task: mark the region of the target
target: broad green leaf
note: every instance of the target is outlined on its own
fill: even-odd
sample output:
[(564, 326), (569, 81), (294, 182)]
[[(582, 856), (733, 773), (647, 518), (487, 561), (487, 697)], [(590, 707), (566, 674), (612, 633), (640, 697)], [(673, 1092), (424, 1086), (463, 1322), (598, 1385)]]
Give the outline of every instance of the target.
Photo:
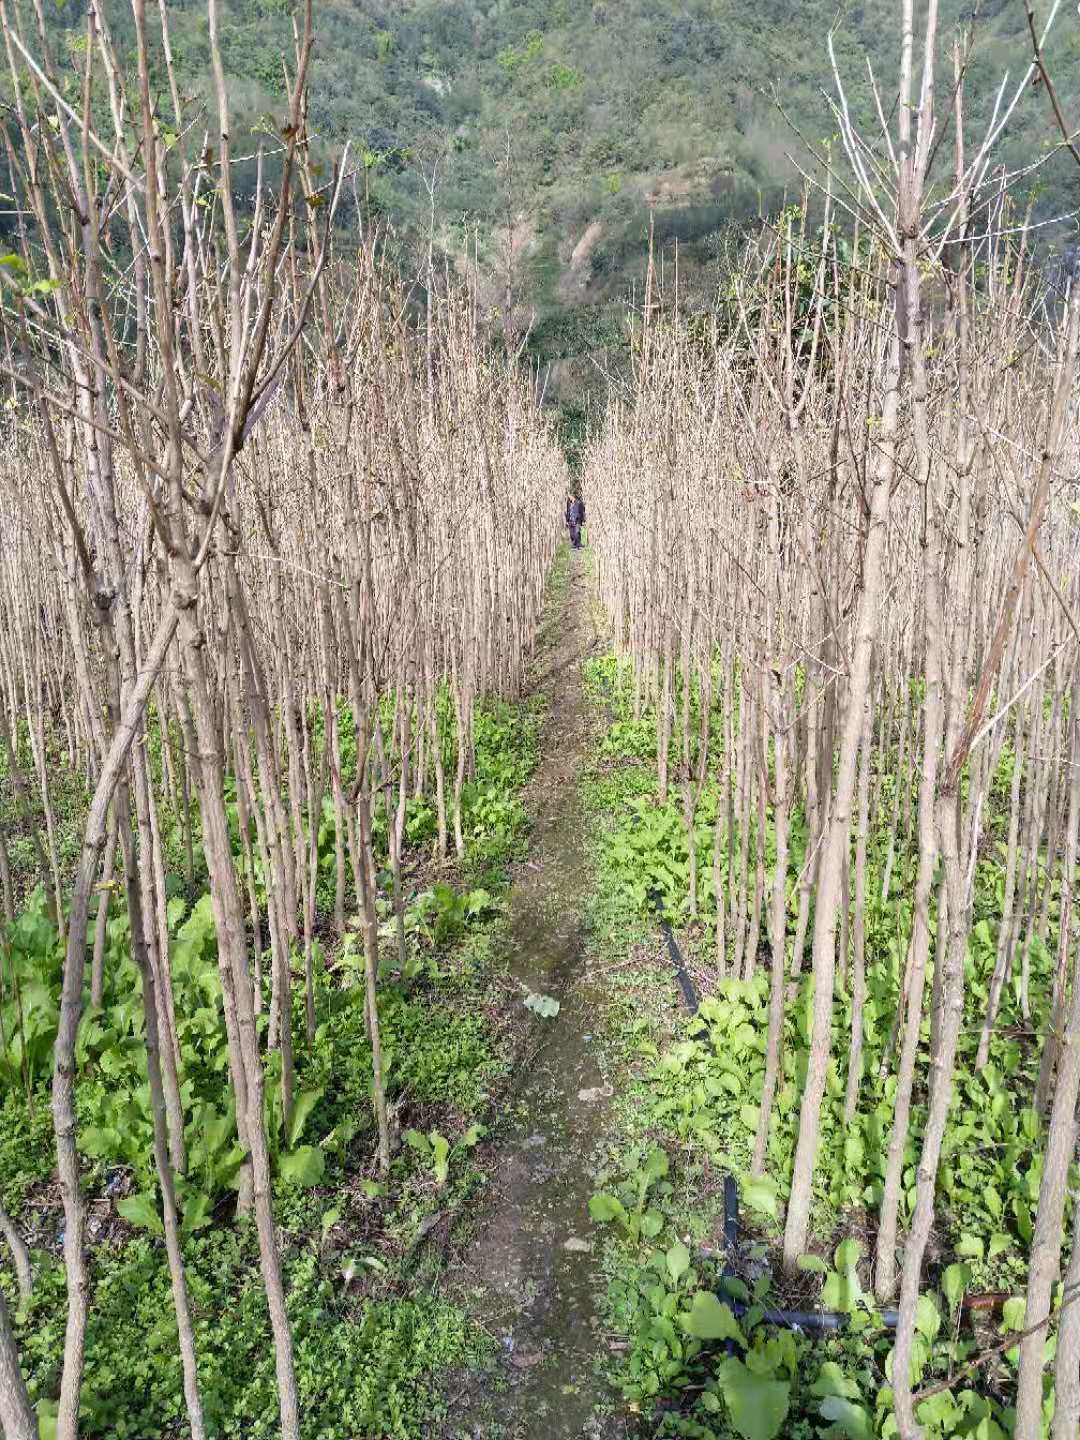
[(726, 1357), (718, 1368), (716, 1376), (730, 1415), (732, 1426), (744, 1440), (774, 1440), (782, 1431), (789, 1407), (790, 1385), (786, 1382), (771, 1380), (755, 1375), (736, 1357)]
[(778, 1205), (776, 1189), (771, 1181), (761, 1178), (752, 1179), (747, 1177), (742, 1180), (740, 1188), (742, 1202), (750, 1209), (775, 1219), (778, 1213)]
[(616, 1219), (624, 1219), (626, 1215), (625, 1209), (621, 1202), (616, 1197), (606, 1193), (597, 1193), (592, 1196), (589, 1203), (589, 1210), (591, 1218), (598, 1223), (606, 1223)]
[(185, 1201), (183, 1211), (182, 1230), (185, 1235), (192, 1234), (208, 1225), (211, 1219), (211, 1205), (210, 1198), (204, 1190), (193, 1190)]
[(950, 1393), (946, 1391), (931, 1397), (916, 1407), (917, 1418), (922, 1424), (934, 1426), (936, 1430), (947, 1435), (956, 1434), (956, 1423), (962, 1419), (963, 1413)]
[(79, 1148), (88, 1156), (95, 1158), (107, 1158), (117, 1155), (122, 1147), (119, 1133), (115, 1129), (100, 1127), (86, 1127), (79, 1135)]
[(655, 1339), (662, 1340), (671, 1354), (677, 1357), (681, 1355), (683, 1347), (675, 1331), (673, 1323), (667, 1316), (655, 1315), (651, 1319), (649, 1328), (651, 1336)]
[(208, 1111), (211, 1118), (203, 1120), (203, 1139), (206, 1155), (213, 1156), (223, 1146), (233, 1133), (236, 1124), (231, 1108), (223, 1112)]
[(844, 1147), (844, 1156), (846, 1165), (853, 1170), (859, 1170), (865, 1159), (865, 1145), (860, 1135), (853, 1133), (845, 1136)]
[(858, 1399), (860, 1392), (858, 1384), (844, 1373), (840, 1366), (835, 1361), (824, 1361), (821, 1366), (811, 1391), (813, 1395), (821, 1397), (844, 1397), (848, 1399)]
[(989, 1416), (984, 1416), (979, 1422), (974, 1431), (970, 1432), (973, 1440), (1007, 1440), (1006, 1433), (997, 1422)]
[(148, 1230), (153, 1234), (160, 1235), (164, 1233), (161, 1219), (157, 1207), (156, 1198), (148, 1193), (142, 1192), (116, 1201), (116, 1212), (130, 1224)]
[(822, 1289), (821, 1302), (825, 1309), (846, 1312), (854, 1310), (862, 1296), (862, 1291), (855, 1266), (861, 1253), (861, 1245), (857, 1240), (847, 1239), (836, 1248), (835, 1255), (837, 1269), (828, 1273)]
[(321, 1220), (321, 1234), (324, 1239), (337, 1223), (341, 1216), (341, 1210), (338, 1206), (325, 1211)]
[(719, 1341), (731, 1339), (745, 1349), (746, 1341), (730, 1307), (721, 1301), (711, 1292), (702, 1290), (695, 1294), (690, 1310), (682, 1315), (682, 1324), (688, 1333), (701, 1340)]
[(429, 1137), (431, 1144), (434, 1170), (437, 1183), (441, 1186), (445, 1184), (448, 1177), (449, 1163), (449, 1142), (442, 1134), (436, 1131), (432, 1131)]
[[(930, 1348), (924, 1337), (916, 1330), (912, 1337), (910, 1369), (910, 1380), (913, 1385), (917, 1385), (921, 1377), (930, 1353)], [(891, 1386), (893, 1379), (893, 1368), (895, 1360), (895, 1346), (890, 1349), (886, 1358), (885, 1369), (887, 1379)]]
[(320, 1148), (311, 1146), (302, 1146), (281, 1155), (279, 1164), (282, 1178), (308, 1188), (315, 1186), (322, 1180), (325, 1172), (325, 1154)]
[(747, 1353), (745, 1360), (748, 1368), (767, 1378), (774, 1378), (782, 1367), (793, 1381), (798, 1371), (801, 1342), (797, 1341), (793, 1332), (781, 1329), (772, 1334), (764, 1345), (759, 1344)]
[(942, 1276), (942, 1290), (951, 1310), (955, 1311), (971, 1281), (972, 1275), (971, 1267), (962, 1263), (954, 1263), (947, 1267)]
[(1030, 1245), (1033, 1235), (1033, 1224), (1029, 1205), (1018, 1197), (1013, 1198), (1013, 1210), (1017, 1223), (1017, 1228), (1023, 1240)]
[(351, 1282), (361, 1268), (369, 1269), (380, 1274), (385, 1273), (387, 1269), (386, 1263), (374, 1256), (349, 1256), (342, 1262), (341, 1273), (347, 1284)]
[(414, 1129), (407, 1129), (404, 1134), (403, 1139), (408, 1146), (426, 1157), (431, 1154), (431, 1145), (427, 1136)]
[(663, 1228), (663, 1217), (655, 1211), (649, 1211), (642, 1214), (640, 1222), (641, 1234), (644, 1239), (652, 1239), (659, 1235)]
[(1019, 1331), (1024, 1328), (1026, 1308), (1026, 1296), (1012, 1296), (1004, 1302), (1002, 1313), (1002, 1330), (1013, 1331)]
[(957, 1243), (956, 1252), (958, 1256), (979, 1261), (983, 1260), (985, 1248), (982, 1239), (969, 1235), (963, 1235)]
[(668, 1273), (673, 1284), (677, 1287), (681, 1278), (689, 1268), (691, 1259), (689, 1251), (682, 1242), (678, 1242), (667, 1251), (665, 1256)]
[(56, 1402), (44, 1400), (39, 1400), (36, 1407), (39, 1440), (56, 1440), (58, 1415), (58, 1406)]
[(659, 1148), (654, 1148), (647, 1157), (644, 1169), (644, 1176), (650, 1183), (666, 1177), (669, 1171), (669, 1161), (666, 1152)]
[(836, 1249), (834, 1258), (837, 1270), (844, 1272), (852, 1270), (857, 1264), (862, 1252), (862, 1245), (857, 1239), (849, 1238), (840, 1243)]
[(296, 1097), (288, 1131), (287, 1140), (289, 1149), (294, 1149), (303, 1132), (304, 1127), (309, 1116), (322, 1097), (323, 1092), (321, 1088), (315, 1090), (303, 1091)]
[[(737, 1276), (729, 1275), (722, 1275), (719, 1281), (722, 1293), (726, 1296), (746, 1304), (750, 1302), (750, 1293), (746, 1283)], [(761, 1286), (767, 1292), (769, 1285), (769, 1275), (762, 1275), (755, 1284), (755, 1293)]]
[(834, 1394), (828, 1396), (821, 1401), (819, 1412), (822, 1419), (832, 1422), (832, 1428), (826, 1433), (831, 1436), (844, 1436), (854, 1440), (874, 1440), (874, 1426), (870, 1414), (863, 1406), (853, 1403), (851, 1398)]
[(921, 1294), (917, 1302), (915, 1324), (917, 1330), (931, 1344), (936, 1337), (941, 1327), (941, 1316), (937, 1305), (930, 1294)]
[(740, 1107), (739, 1113), (741, 1122), (749, 1131), (756, 1131), (759, 1115), (759, 1107), (749, 1104), (745, 1104)]
[(180, 928), (178, 934), (179, 939), (189, 941), (198, 946), (204, 944), (208, 938), (215, 933), (211, 896), (207, 891), (197, 901), (190, 915)]
[(818, 1256), (811, 1254), (805, 1254), (798, 1257), (796, 1263), (798, 1269), (805, 1272), (824, 1274), (828, 1272), (828, 1267), (825, 1261)]

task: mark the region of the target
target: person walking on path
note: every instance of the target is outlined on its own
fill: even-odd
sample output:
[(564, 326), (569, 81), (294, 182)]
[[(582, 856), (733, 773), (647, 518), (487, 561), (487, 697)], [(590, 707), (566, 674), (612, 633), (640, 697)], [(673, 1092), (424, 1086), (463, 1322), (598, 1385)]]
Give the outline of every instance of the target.
[(585, 522), (585, 508), (582, 499), (572, 493), (568, 493), (566, 508), (566, 523), (569, 529), (572, 548), (581, 549), (581, 529)]

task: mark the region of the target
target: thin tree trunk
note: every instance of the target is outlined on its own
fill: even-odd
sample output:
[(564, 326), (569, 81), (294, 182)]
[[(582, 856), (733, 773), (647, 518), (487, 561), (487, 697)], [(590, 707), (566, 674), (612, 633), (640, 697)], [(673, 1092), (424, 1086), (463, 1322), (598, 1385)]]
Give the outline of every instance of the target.
[(751, 1173), (758, 1177), (764, 1170), (772, 1108), (779, 1077), (784, 1016), (784, 996), (786, 965), (786, 909), (789, 809), (787, 749), (789, 728), (789, 715), (785, 682), (778, 670), (774, 668), (769, 676), (774, 720), (774, 758), (775, 774), (774, 817), (776, 856), (771, 896), (771, 959), (769, 1015), (766, 1050), (766, 1063), (761, 1104), (758, 1117)]
[[(272, 1208), (269, 1153), (263, 1124), (264, 1082), (257, 1040), (251, 979), (247, 962), (243, 913), (232, 854), (224, 795), (224, 774), (216, 716), (206, 677), (203, 638), (194, 610), (188, 607), (181, 617), (181, 640), (199, 743), (200, 811), (218, 944), (218, 952), (240, 1141), (250, 1155), (252, 1195), (260, 1250), (260, 1263), (273, 1333), (279, 1408), (283, 1440), (300, 1440), (299, 1411), (291, 1334), (286, 1308), (281, 1262)], [(184, 593), (196, 593), (193, 580), (182, 581)]]
[(1052, 1440), (1074, 1440), (1080, 1428), (1080, 1188), (1073, 1193), (1073, 1225), (1071, 1259), (1065, 1275), (1063, 1308), (1058, 1331), (1055, 1361), (1055, 1410), (1052, 1429)]
[(170, 1149), (173, 1143), (172, 1121), (166, 1119), (167, 1103), (163, 1079), (159, 1024), (159, 1004), (154, 964), (145, 937), (143, 901), (139, 879), (140, 867), (136, 855), (124, 785), (117, 791), (117, 808), (120, 814), (120, 835), (123, 852), (132, 950), (141, 976), (144, 1025), (144, 1040), (153, 1134), (154, 1162), (161, 1194), (166, 1248), (180, 1349), (186, 1410), (193, 1440), (205, 1440), (206, 1433), (199, 1387), (193, 1325), (182, 1254)]
[(827, 838), (822, 856), (815, 912), (813, 950), (814, 993), (811, 1038), (783, 1244), (784, 1267), (792, 1270), (805, 1248), (818, 1143), (820, 1113), (831, 1047), (837, 910), (840, 892), (840, 871), (847, 858), (856, 763), (881, 600), (884, 556), (895, 454), (900, 370), (899, 340), (895, 336), (891, 344), (888, 381), (878, 440), (878, 461), (870, 498), (868, 530), (863, 555), (863, 582), (842, 727), (839, 763)]
[[(875, 1292), (879, 1300), (890, 1298), (895, 1285), (896, 1239), (905, 1150), (909, 1133), (911, 1100), (922, 1024), (926, 966), (930, 948), (930, 903), (937, 860), (935, 817), (938, 765), (943, 731), (942, 668), (944, 641), (940, 587), (941, 552), (936, 519), (929, 518), (924, 539), (925, 699), (923, 709), (923, 750), (918, 803), (918, 861), (913, 908), (910, 975), (892, 1123), (890, 1131), (876, 1250)], [(928, 438), (925, 433), (926, 380), (921, 347), (916, 344), (912, 358), (913, 385), (920, 466), (927, 491), (927, 512), (935, 510), (938, 498), (931, 472)]]
[(95, 931), (91, 970), (91, 1004), (96, 1008), (102, 1007), (104, 995), (104, 962), (107, 939), (107, 924), (113, 886), (118, 836), (117, 818), (114, 805), (110, 810), (108, 835), (106, 840), (104, 866), (99, 891), (99, 900), (95, 922)]
[(20, 1297), (23, 1302), (28, 1301), (32, 1294), (32, 1271), (29, 1250), (18, 1229), (2, 1205), (0, 1203), (0, 1232), (6, 1240), (11, 1252), (19, 1287)]
[[(362, 855), (360, 871), (365, 958), (365, 980), (369, 1035), (372, 1048), (373, 1090), (378, 1131), (378, 1154), (380, 1170), (383, 1175), (388, 1174), (390, 1162), (390, 1135), (377, 997), (378, 931), (374, 889), (367, 866)], [(371, 836), (369, 801), (365, 793), (360, 799), (358, 811), (358, 837), (362, 852), (370, 851)]]
[(158, 621), (158, 630), (136, 681), (123, 704), (122, 713), (100, 771), (86, 821), (76, 877), (71, 897), (58, 1029), (54, 1047), (52, 1103), (59, 1178), (64, 1208), (64, 1252), (68, 1305), (60, 1396), (57, 1420), (57, 1440), (77, 1440), (79, 1404), (84, 1363), (89, 1281), (84, 1251), (85, 1211), (76, 1138), (74, 1050), (81, 1018), (86, 962), (86, 934), (90, 893), (99, 871), (106, 835), (108, 809), (139, 729), (150, 689), (163, 664), (178, 623), (179, 612), (171, 599)]
[(857, 1112), (862, 1075), (863, 1036), (866, 983), (865, 950), (865, 916), (867, 845), (869, 827), (870, 777), (872, 758), (872, 709), (868, 699), (864, 720), (858, 786), (858, 824), (856, 840), (853, 942), (851, 1031), (844, 1108), (845, 1125), (851, 1125)]
[(31, 1407), (27, 1390), (20, 1368), (17, 1348), (3, 1291), (0, 1289), (0, 1426), (6, 1440), (39, 1440), (38, 1422)]
[(0, 900), (3, 906), (3, 917), (8, 924), (14, 920), (14, 902), (13, 889), (5, 826), (0, 825)]
[(1017, 866), (1021, 781), (1024, 767), (1025, 747), (1023, 713), (1018, 711), (1015, 730), (1017, 738), (1010, 797), (1010, 815), (1006, 864), (1004, 903), (999, 927), (997, 952), (991, 979), (986, 1013), (982, 1024), (975, 1062), (976, 1070), (982, 1069), (988, 1061), (990, 1042), (1004, 984), (1007, 977), (1012, 956), (1014, 898)]
[[(1059, 1277), (1069, 1167), (1077, 1147), (1076, 1110), (1080, 1086), (1080, 950), (1078, 946), (1067, 1024), (1060, 1046), (1056, 1083), (1043, 1160), (1039, 1199), (1029, 1261), (1024, 1334), (1021, 1339), (1014, 1440), (1040, 1440), (1042, 1433), (1043, 1375), (1052, 1291)], [(1068, 854), (1073, 858), (1080, 817), (1080, 717), (1075, 702), (1080, 696), (1080, 680), (1072, 688), (1072, 772), (1070, 789)], [(1074, 873), (1070, 867), (1063, 876), (1062, 935), (1069, 934), (1069, 911)], [(1074, 1295), (1071, 1304), (1080, 1306), (1080, 1295)]]

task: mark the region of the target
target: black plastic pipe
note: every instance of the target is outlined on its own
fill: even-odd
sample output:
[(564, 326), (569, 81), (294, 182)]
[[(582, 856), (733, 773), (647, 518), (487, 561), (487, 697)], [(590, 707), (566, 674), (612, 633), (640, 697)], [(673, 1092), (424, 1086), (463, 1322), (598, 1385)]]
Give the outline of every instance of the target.
[[(850, 1318), (846, 1312), (784, 1310), (771, 1307), (762, 1307), (762, 1321), (780, 1327), (815, 1334), (831, 1333), (844, 1329)], [(727, 1253), (722, 1278), (731, 1276), (730, 1258), (734, 1253), (738, 1232), (738, 1190), (733, 1176), (724, 1176), (724, 1240)], [(898, 1322), (898, 1310), (890, 1309), (879, 1312), (881, 1322), (885, 1329), (895, 1329)], [(736, 1316), (744, 1316), (750, 1307), (745, 1303), (720, 1296)]]
[[(779, 1327), (812, 1334), (834, 1333), (845, 1328), (851, 1317), (845, 1312), (783, 1310), (769, 1307), (761, 1307), (761, 1321)], [(895, 1330), (898, 1324), (898, 1310), (888, 1309), (878, 1312), (881, 1325), (886, 1329)], [(750, 1307), (743, 1302), (739, 1302), (720, 1296), (737, 1317), (745, 1315)]]
[(688, 1011), (691, 1016), (697, 1015), (700, 1001), (692, 980), (686, 968), (684, 960), (665, 912), (662, 897), (659, 891), (654, 889), (651, 895), (658, 916), (660, 927), (666, 941), (668, 951), (676, 972), (676, 977)]

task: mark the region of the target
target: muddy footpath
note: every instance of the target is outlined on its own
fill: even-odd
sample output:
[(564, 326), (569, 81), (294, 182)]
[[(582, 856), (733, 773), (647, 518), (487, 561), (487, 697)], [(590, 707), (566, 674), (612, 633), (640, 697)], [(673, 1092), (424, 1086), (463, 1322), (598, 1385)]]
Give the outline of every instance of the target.
[(601, 647), (591, 572), (585, 552), (571, 552), (568, 582), (537, 659), (537, 683), (547, 702), (539, 765), (525, 798), (533, 823), (529, 854), (510, 893), (503, 937), (510, 976), (523, 993), (558, 1002), (558, 1012), (530, 1024), (529, 1046), (512, 1085), (499, 1162), (453, 1280), (474, 1295), (474, 1313), (496, 1343), (496, 1358), (488, 1371), (475, 1375), (454, 1404), (446, 1434), (473, 1440), (614, 1440), (628, 1433), (613, 1414), (614, 1400), (596, 1364), (608, 1349), (598, 1313), (605, 1282), (587, 1208), (606, 1131), (612, 1090), (603, 1072), (597, 1030), (605, 999), (586, 972), (587, 942), (583, 912), (587, 886), (586, 827), (576, 780), (587, 757), (594, 718), (586, 699), (582, 666)]

